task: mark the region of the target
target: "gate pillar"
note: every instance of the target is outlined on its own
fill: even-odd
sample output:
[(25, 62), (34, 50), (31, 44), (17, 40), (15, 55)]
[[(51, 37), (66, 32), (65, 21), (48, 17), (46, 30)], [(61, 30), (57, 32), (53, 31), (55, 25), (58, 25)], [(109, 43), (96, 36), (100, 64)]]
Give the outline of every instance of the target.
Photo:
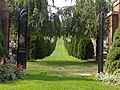
[(2, 18), (2, 24), (3, 32), (2, 30), (4, 37), (5, 49), (6, 49), (7, 55), (8, 57), (9, 51), (9, 38), (10, 24), (10, 18), (9, 20), (10, 16), (10, 13), (8, 9), (6, 8), (2, 8), (1, 12)]

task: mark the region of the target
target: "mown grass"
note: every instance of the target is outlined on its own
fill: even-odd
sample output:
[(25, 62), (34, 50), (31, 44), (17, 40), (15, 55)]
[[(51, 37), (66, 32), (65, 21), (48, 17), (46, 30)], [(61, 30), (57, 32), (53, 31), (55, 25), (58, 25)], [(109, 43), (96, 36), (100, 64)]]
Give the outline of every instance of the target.
[[(65, 49), (64, 44), (62, 39), (59, 39), (55, 50), (51, 56), (49, 57), (47, 57), (42, 60), (38, 60), (34, 62), (28, 62), (27, 65), (27, 76), (25, 80), (18, 80), (10, 82), (0, 84), (0, 90), (120, 90), (120, 88), (119, 87), (111, 86), (99, 81), (95, 78), (95, 74), (97, 73), (97, 65), (94, 61), (88, 60), (90, 61), (85, 61), (79, 60), (75, 58), (68, 55), (66, 50)], [(81, 73), (89, 73), (93, 75), (88, 77), (82, 76), (80, 76)]]

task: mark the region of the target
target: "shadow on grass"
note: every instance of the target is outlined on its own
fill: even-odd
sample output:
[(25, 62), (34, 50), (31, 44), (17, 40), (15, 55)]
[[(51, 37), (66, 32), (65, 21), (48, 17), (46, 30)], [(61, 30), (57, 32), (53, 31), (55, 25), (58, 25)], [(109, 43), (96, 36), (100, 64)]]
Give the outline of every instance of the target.
[(63, 75), (62, 76), (58, 75), (50, 75), (52, 76), (49, 75), (40, 73), (40, 74), (35, 75), (37, 74), (31, 74), (27, 75), (27, 80), (38, 80), (51, 81), (69, 81), (74, 80), (79, 81), (83, 80), (81, 81), (96, 81), (90, 77), (80, 76), (73, 76), (75, 77), (71, 76), (67, 76)]
[(42, 64), (42, 65), (53, 66), (67, 66), (78, 65), (92, 67), (94, 65), (98, 64), (94, 62), (95, 63), (90, 62), (86, 62), (72, 61), (62, 61), (58, 60), (60, 61), (56, 60), (58, 61), (54, 61), (50, 60), (52, 61), (44, 61), (36, 62)]

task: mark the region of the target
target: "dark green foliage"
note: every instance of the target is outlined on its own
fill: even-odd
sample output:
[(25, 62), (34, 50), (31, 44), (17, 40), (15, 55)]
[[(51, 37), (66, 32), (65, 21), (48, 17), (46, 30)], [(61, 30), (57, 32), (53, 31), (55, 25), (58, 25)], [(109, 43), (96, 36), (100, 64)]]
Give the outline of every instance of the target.
[(53, 25), (56, 32), (55, 32), (58, 37), (60, 37), (61, 24), (60, 22), (59, 15), (55, 14), (53, 14), (53, 16), (54, 20), (53, 18), (54, 22)]
[(56, 40), (55, 38), (53, 43), (52, 40), (54, 39), (45, 38), (41, 36), (32, 36), (31, 39), (31, 43), (30, 52), (31, 58), (37, 59), (41, 58), (40, 59), (50, 55), (54, 50), (56, 45)]
[[(56, 37), (58, 33), (57, 31), (61, 30), (60, 29), (60, 23), (59, 16), (55, 15), (57, 14), (51, 15), (49, 18), (48, 14), (47, 5), (47, 0), (36, 0), (35, 2), (34, 0), (34, 5), (33, 9), (34, 7), (33, 13), (31, 16), (29, 12), (29, 26), (28, 26), (29, 28), (30, 40), (31, 38), (30, 43), (31, 43), (30, 46), (30, 54), (31, 58), (37, 59), (40, 58), (40, 59), (50, 55), (54, 50), (55, 49), (56, 41)], [(31, 4), (33, 3), (32, 1)], [(54, 42), (51, 41), (53, 40)]]
[(88, 37), (82, 36), (79, 41), (78, 48), (78, 58), (82, 59), (86, 59), (84, 60), (89, 59), (93, 58), (94, 54), (94, 51), (93, 44), (90, 38)]
[(105, 63), (106, 67), (106, 71), (109, 73), (113, 73), (115, 70), (120, 69), (120, 26), (119, 26), (116, 31), (114, 35), (112, 45), (108, 54), (106, 64)]
[(68, 42), (65, 38), (65, 46), (70, 56), (71, 55), (75, 57), (83, 60), (92, 59), (94, 55), (94, 49), (93, 44), (90, 38), (86, 36), (79, 36), (81, 37), (74, 36), (73, 39), (72, 37), (70, 42)]
[(24, 67), (19, 64), (18, 68), (16, 64), (14, 64), (10, 63), (8, 59), (6, 58), (2, 58), (2, 60), (0, 60), (0, 64), (1, 62), (0, 67), (0, 81), (7, 81), (19, 79), (25, 79), (26, 78), (25, 69), (21, 68)]
[(2, 30), (2, 26), (1, 21), (0, 19), (0, 57), (3, 57), (5, 54), (4, 41)]

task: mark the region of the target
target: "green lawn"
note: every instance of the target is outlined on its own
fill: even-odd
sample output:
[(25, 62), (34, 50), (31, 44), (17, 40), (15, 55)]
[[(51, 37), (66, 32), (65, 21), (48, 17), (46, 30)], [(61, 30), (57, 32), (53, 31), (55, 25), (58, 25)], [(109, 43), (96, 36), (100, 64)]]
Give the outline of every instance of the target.
[[(103, 83), (99, 81), (95, 78), (95, 74), (97, 73), (97, 64), (92, 61), (87, 61), (89, 62), (79, 60), (75, 58), (68, 55), (65, 49), (64, 44), (62, 39), (59, 39), (56, 48), (53, 54), (52, 53), (50, 57), (47, 57), (42, 60), (38, 60), (35, 62), (28, 62), (27, 69), (27, 78), (24, 80), (18, 80), (10, 82), (0, 84), (0, 90), (120, 90), (120, 87), (116, 87), (109, 85)], [(83, 73), (89, 73), (93, 75), (88, 77), (87, 77), (79, 75)]]

